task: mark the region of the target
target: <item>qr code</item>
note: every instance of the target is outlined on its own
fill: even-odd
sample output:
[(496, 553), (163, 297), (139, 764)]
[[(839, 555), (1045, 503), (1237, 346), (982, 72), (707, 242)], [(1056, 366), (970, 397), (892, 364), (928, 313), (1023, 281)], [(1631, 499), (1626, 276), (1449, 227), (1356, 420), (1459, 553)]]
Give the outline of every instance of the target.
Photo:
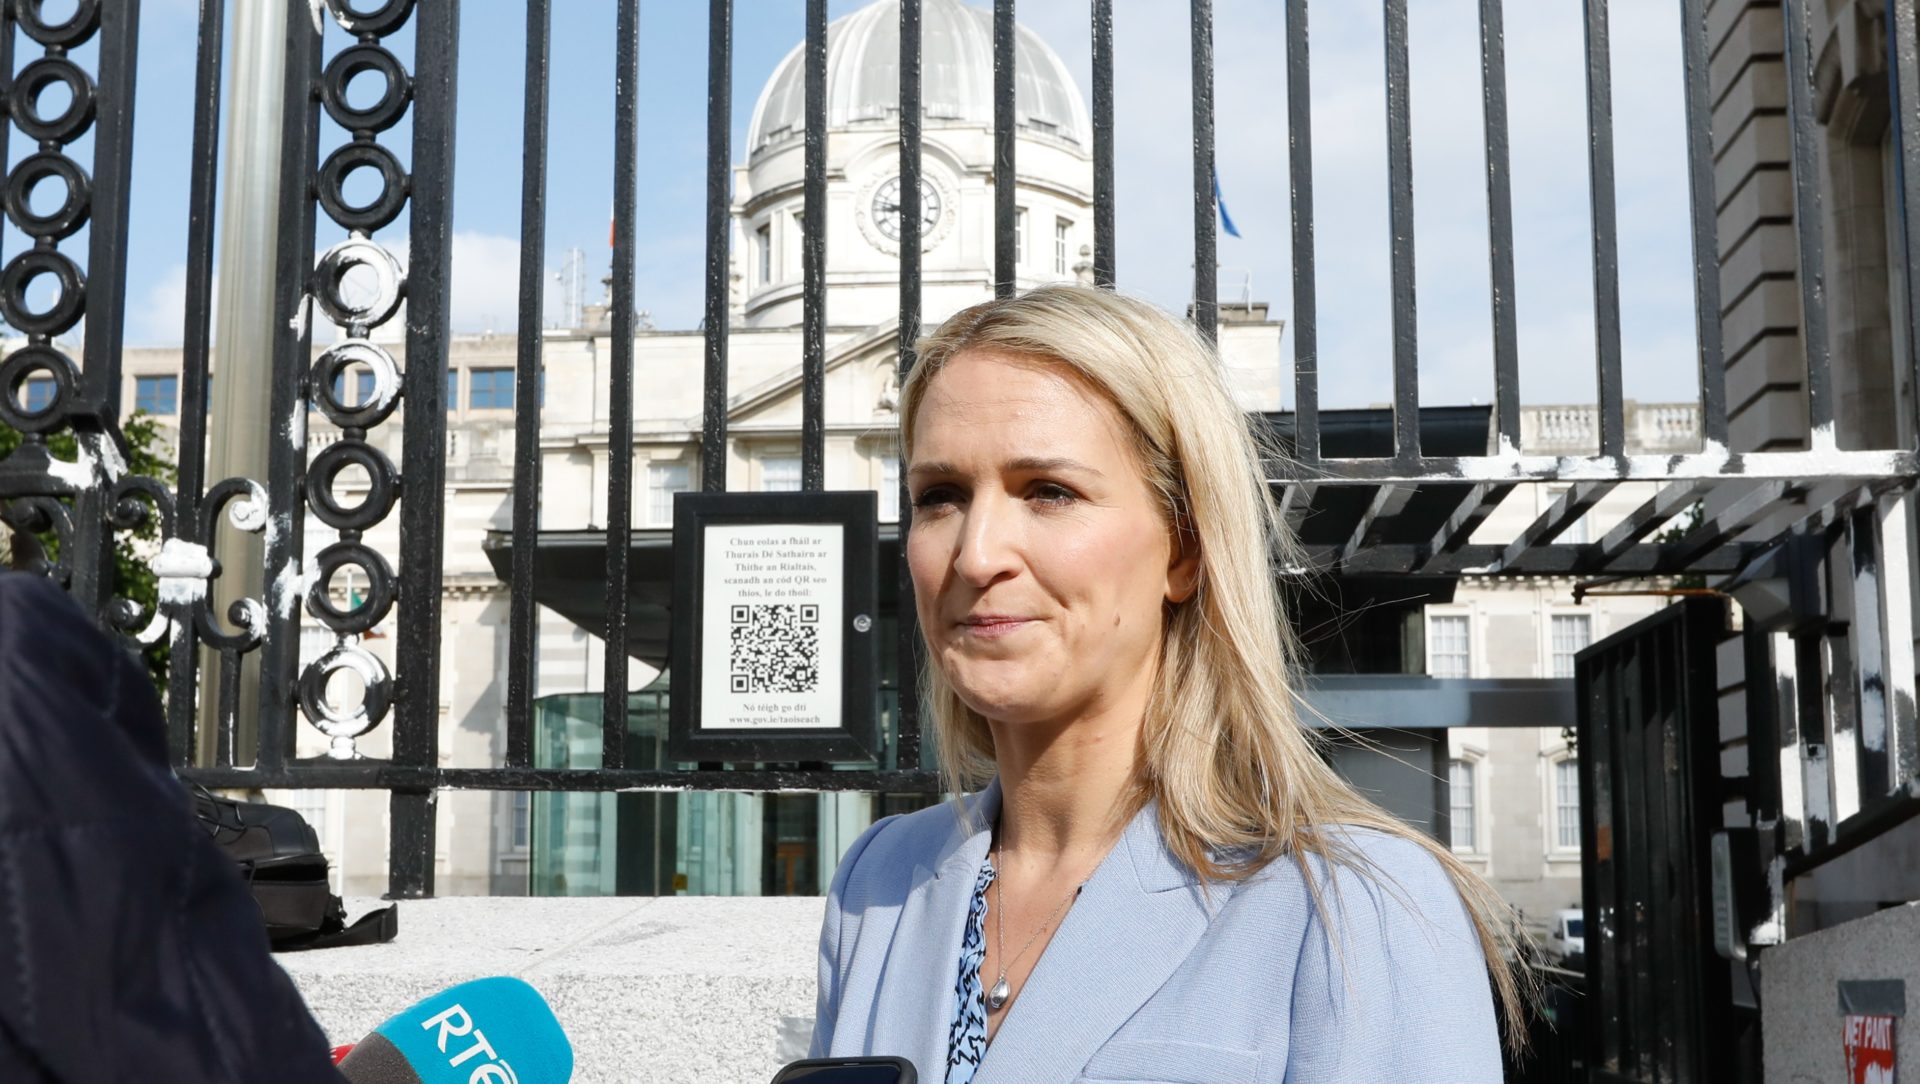
[(780, 693), (804, 693), (817, 691), (819, 680), (819, 608), (814, 604), (731, 605), (730, 688), (736, 694)]

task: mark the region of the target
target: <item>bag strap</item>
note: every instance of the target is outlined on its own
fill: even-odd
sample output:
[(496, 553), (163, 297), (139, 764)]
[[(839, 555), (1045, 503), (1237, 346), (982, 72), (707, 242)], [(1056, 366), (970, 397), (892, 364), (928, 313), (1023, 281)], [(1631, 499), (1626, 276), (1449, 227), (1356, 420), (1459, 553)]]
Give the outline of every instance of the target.
[(397, 904), (366, 913), (350, 925), (344, 922), (344, 907), (339, 897), (333, 896), (330, 900), (327, 914), (320, 928), (314, 932), (276, 941), (272, 947), (274, 952), (297, 951), (311, 949), (371, 945), (393, 941), (398, 930)]

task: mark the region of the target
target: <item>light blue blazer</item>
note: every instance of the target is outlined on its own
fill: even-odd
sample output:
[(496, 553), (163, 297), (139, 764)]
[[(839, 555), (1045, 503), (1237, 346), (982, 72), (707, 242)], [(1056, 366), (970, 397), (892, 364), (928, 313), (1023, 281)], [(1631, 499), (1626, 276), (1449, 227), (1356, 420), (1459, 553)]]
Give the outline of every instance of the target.
[[(1484, 959), (1463, 904), (1438, 862), (1412, 842), (1368, 830), (1352, 830), (1347, 839), (1374, 874), (1311, 863), (1327, 911), (1317, 912), (1298, 864), (1279, 860), (1243, 883), (1203, 888), (1165, 846), (1151, 805), (1134, 818), (1063, 920), (991, 1044), (975, 1078), (978, 1084), (1065, 1084), (1072, 1081), (1170, 1082), (1174, 1084), (1318, 1084), (1322, 1082), (1493, 1082), (1502, 1079), (1495, 1015)], [(964, 819), (946, 804), (876, 822), (847, 852), (830, 887), (820, 946), (820, 976), (812, 1056), (897, 1055), (914, 1061), (922, 1084), (943, 1084), (965, 918), (999, 804), (998, 783), (968, 801)]]

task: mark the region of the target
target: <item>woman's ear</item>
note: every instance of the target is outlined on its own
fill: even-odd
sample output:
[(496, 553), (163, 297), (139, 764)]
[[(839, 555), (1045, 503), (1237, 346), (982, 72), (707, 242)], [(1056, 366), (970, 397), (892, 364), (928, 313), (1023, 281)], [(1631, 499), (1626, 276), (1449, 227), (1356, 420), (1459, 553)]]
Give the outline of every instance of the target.
[(1167, 601), (1175, 605), (1183, 603), (1197, 591), (1201, 572), (1201, 550), (1199, 538), (1194, 528), (1184, 495), (1175, 501), (1167, 582)]

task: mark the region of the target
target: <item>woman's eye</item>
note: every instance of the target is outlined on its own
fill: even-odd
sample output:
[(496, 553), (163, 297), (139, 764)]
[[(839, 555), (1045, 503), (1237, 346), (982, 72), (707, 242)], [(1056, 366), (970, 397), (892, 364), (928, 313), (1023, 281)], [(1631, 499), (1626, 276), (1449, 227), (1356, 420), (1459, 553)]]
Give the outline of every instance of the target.
[(913, 497), (912, 504), (917, 509), (935, 509), (955, 502), (957, 495), (952, 487), (938, 485), (930, 487)]
[(1033, 499), (1045, 505), (1063, 506), (1077, 500), (1077, 494), (1063, 486), (1053, 483), (1042, 482), (1035, 485), (1030, 492)]

